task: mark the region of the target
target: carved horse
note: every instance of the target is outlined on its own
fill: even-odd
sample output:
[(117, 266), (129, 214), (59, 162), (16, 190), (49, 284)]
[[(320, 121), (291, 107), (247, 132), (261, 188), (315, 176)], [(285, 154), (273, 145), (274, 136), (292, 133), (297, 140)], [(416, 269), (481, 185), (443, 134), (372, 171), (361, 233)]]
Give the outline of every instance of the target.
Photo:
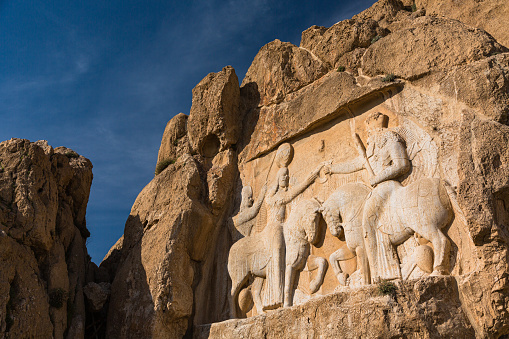
[[(434, 255), (433, 275), (447, 274), (450, 243), (441, 230), (450, 222), (454, 214), (451, 202), (451, 195), (444, 182), (439, 179), (424, 178), (416, 181), (405, 187), (395, 181), (393, 190), (384, 206), (383, 216), (392, 222), (388, 229), (389, 240), (394, 247), (401, 244), (416, 233), (433, 243)], [(364, 204), (369, 194), (374, 190), (361, 183), (350, 183), (341, 187), (326, 200), (322, 207), (322, 214), (333, 236), (339, 236), (343, 232), (348, 249), (357, 255), (357, 266), (360, 270), (365, 284), (370, 283), (369, 265), (363, 238), (363, 229), (362, 225)], [(341, 249), (331, 255), (331, 263), (340, 283), (345, 284), (346, 278), (337, 262), (343, 259)], [(383, 225), (377, 224), (378, 229)]]
[[(319, 267), (318, 273), (311, 283), (311, 292), (316, 292), (322, 283), (326, 272), (327, 263), (324, 258), (309, 256), (310, 244), (318, 242), (320, 210), (320, 204), (314, 199), (300, 201), (292, 210), (288, 219), (282, 226), (285, 239), (286, 255), (286, 265), (284, 291), (285, 295), (284, 306), (292, 306), (295, 278), (304, 267), (308, 258), (312, 259), (312, 264)], [(266, 227), (260, 233), (256, 233), (241, 239), (232, 245), (229, 253), (228, 264), (228, 270), (232, 283), (230, 306), (231, 317), (237, 318), (237, 301), (239, 292), (251, 276), (255, 277), (252, 287), (253, 298), (258, 313), (263, 313), (262, 304), (260, 297), (263, 281), (266, 276), (266, 269), (271, 257), (271, 252), (269, 234)]]

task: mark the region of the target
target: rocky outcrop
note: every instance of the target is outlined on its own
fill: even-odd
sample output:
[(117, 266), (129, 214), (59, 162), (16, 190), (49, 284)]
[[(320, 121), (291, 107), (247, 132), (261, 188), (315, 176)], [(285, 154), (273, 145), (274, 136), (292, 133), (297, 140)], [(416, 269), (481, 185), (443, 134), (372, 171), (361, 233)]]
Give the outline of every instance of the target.
[[(112, 249), (99, 268), (113, 278), (108, 316), (108, 337), (180, 337), (184, 335), (205, 338), (322, 336), (327, 337), (498, 337), (509, 334), (509, 264), (507, 254), (509, 239), (505, 226), (509, 223), (508, 92), (509, 52), (498, 39), (506, 33), (488, 17), (489, 8), (504, 13), (498, 2), (453, 2), (380, 0), (368, 9), (329, 28), (314, 26), (303, 32), (300, 47), (276, 40), (260, 49), (240, 86), (231, 66), (205, 77), (194, 89), (190, 117), (180, 114), (168, 122), (159, 151), (158, 164), (171, 158), (139, 195), (127, 221), (124, 236)], [(318, 260), (302, 263), (294, 305), (258, 315), (251, 273), (262, 279), (266, 290), (269, 278), (249, 265), (259, 264), (261, 252), (246, 253), (246, 262), (238, 260), (246, 285), (239, 293), (239, 303), (244, 319), (231, 320), (229, 250), (235, 239), (251, 236), (236, 229), (234, 214), (239, 213), (242, 188), (248, 186), (246, 200), (262, 199), (272, 179), (277, 178), (275, 189), (299, 186), (298, 201), (312, 199), (316, 205), (326, 200), (333, 191), (351, 182), (369, 183), (368, 171), (362, 170), (342, 176), (308, 172), (319, 164), (346, 162), (353, 159), (369, 132), (360, 124), (377, 111), (387, 116), (392, 137), (404, 150), (411, 170), (400, 180), (404, 186), (416, 178), (440, 179), (444, 186), (439, 201), (447, 201), (449, 224), (442, 230), (446, 236), (443, 264), (449, 267), (433, 273), (451, 275), (437, 278), (429, 275), (434, 269), (408, 272), (388, 296), (379, 296), (379, 285), (355, 286), (356, 263), (343, 261), (346, 287), (337, 287), (340, 280), (328, 269), (319, 288), (309, 287), (320, 263), (333, 260), (330, 253), (345, 248), (345, 240), (326, 230), (309, 251)], [(261, 235), (272, 206), (283, 206), (280, 216), (299, 208), (286, 198), (258, 204), (258, 213), (248, 230)], [(402, 267), (410, 262), (413, 249), (398, 243), (394, 256)], [(419, 234), (412, 240), (435, 256), (442, 254)], [(261, 248), (276, 239), (277, 232), (267, 239), (254, 236)], [(282, 161), (280, 147), (290, 149)], [(432, 195), (423, 188), (418, 197)], [(459, 12), (446, 11), (458, 5)], [(246, 202), (248, 213), (254, 201)]]
[(460, 21), (470, 26), (480, 28), (488, 32), (502, 45), (509, 47), (509, 32), (507, 29), (507, 19), (509, 16), (509, 9), (506, 2), (503, 0), (479, 1), (473, 0), (466, 0), (459, 2), (452, 0), (415, 0), (416, 8), (421, 8), (425, 9), (428, 15), (432, 15), (443, 16)]
[(465, 338), (474, 337), (475, 333), (461, 307), (456, 280), (450, 278), (435, 278), (423, 281), (401, 282), (396, 285), (393, 293), (383, 294), (378, 286), (341, 292), (312, 300), (303, 305), (279, 310), (244, 320), (231, 320), (220, 323), (199, 326), (195, 328), (194, 338), (300, 338), (304, 337), (343, 338), (375, 338), (408, 337), (433, 338), (455, 336)]
[(432, 71), (449, 69), (454, 66), (473, 62), (501, 52), (506, 50), (484, 31), (467, 26), (457, 21), (424, 16), (413, 20), (411, 28), (397, 31), (375, 42), (367, 49), (362, 58), (362, 69), (365, 74), (371, 76), (382, 74), (393, 74), (399, 77), (412, 80)]
[(400, 86), (397, 82), (382, 82), (380, 78), (367, 82), (365, 86), (359, 86), (355, 77), (347, 72), (340, 72), (332, 71), (318, 80), (294, 93), (286, 96), (284, 101), (279, 104), (264, 106), (256, 109), (246, 118), (245, 127), (250, 133), (249, 143), (244, 147), (240, 155), (242, 160), (249, 160), (267, 152), (286, 140), (304, 134), (318, 123), (323, 123), (339, 115), (346, 104), (352, 104), (379, 91), (388, 90)]
[[(227, 230), (224, 225), (225, 213), (230, 209), (231, 193), (238, 175), (235, 145), (239, 137), (241, 117), (239, 110), (240, 88), (233, 68), (227, 67), (220, 72), (208, 74), (193, 90), (193, 103), (190, 116), (177, 115), (167, 125), (159, 153), (159, 161), (168, 157), (175, 157), (143, 190), (136, 199), (126, 224), (123, 238), (106, 257), (101, 266), (114, 275), (109, 305), (107, 337), (134, 337), (141, 338), (164, 337), (178, 338), (185, 334), (193, 318), (213, 316), (221, 317), (221, 304), (217, 312), (209, 302), (211, 296), (203, 292), (209, 281), (220, 278), (227, 284), (224, 267), (216, 267), (217, 263), (213, 259), (218, 251), (227, 251), (227, 246), (216, 246), (216, 239)], [(215, 275), (223, 270), (223, 275)]]
[(182, 147), (188, 146), (187, 138), (186, 134), (187, 130), (187, 122), (188, 116), (182, 113), (179, 113), (172, 119), (168, 122), (163, 134), (158, 154), (158, 164), (168, 160), (174, 160), (178, 158), (185, 150), (181, 150)]
[(86, 238), (90, 235), (86, 226), (85, 214), (92, 180), (92, 165), (89, 160), (64, 147), (53, 148), (44, 141), (32, 143), (27, 140), (13, 139), (0, 143), (0, 272), (0, 333), (6, 338), (36, 337), (73, 338), (83, 338), (85, 334), (85, 303), (83, 290), (90, 261), (85, 245)]
[(289, 94), (318, 79), (326, 73), (327, 69), (324, 63), (304, 48), (300, 48), (288, 42), (282, 42), (276, 39), (261, 48), (247, 72), (241, 86), (246, 88), (254, 86), (259, 98), (257, 104), (261, 106), (280, 102)]
[[(199, 237), (211, 228), (211, 215), (200, 202), (204, 189), (196, 162), (191, 156), (180, 158), (152, 180), (139, 195), (134, 204), (126, 224), (121, 255), (112, 286), (112, 292), (108, 314), (108, 328), (107, 337), (131, 337), (146, 338), (154, 336), (178, 337), (183, 335), (187, 328), (187, 317), (191, 316), (193, 299), (192, 284), (194, 275), (191, 258), (198, 259), (199, 254), (195, 245)], [(179, 206), (178, 210), (171, 206)]]
[(238, 79), (232, 67), (225, 67), (221, 72), (208, 74), (193, 90), (193, 101), (190, 114), (187, 125), (187, 132), (192, 149), (207, 158), (213, 158), (218, 152), (223, 151), (236, 143), (240, 135), (240, 130), (241, 116), (239, 110), (240, 91), (238, 83)]
[(335, 69), (339, 67), (338, 61), (341, 56), (358, 48), (363, 48), (368, 47), (373, 39), (377, 36), (382, 36), (387, 34), (386, 30), (382, 29), (375, 20), (371, 19), (364, 20), (362, 19), (352, 19), (339, 22), (329, 28), (314, 26), (303, 32), (301, 40), (300, 47), (307, 49), (317, 56), (320, 59), (325, 62), (329, 69)]

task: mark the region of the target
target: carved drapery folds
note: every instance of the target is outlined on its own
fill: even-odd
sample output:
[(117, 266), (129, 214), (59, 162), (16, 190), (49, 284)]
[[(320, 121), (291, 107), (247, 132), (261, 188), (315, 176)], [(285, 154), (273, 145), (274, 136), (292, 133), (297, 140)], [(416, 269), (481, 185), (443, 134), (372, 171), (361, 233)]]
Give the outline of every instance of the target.
[(232, 282), (230, 304), (231, 318), (242, 317), (263, 313), (268, 310), (303, 302), (317, 295), (324, 295), (339, 289), (376, 283), (383, 280), (412, 279), (433, 275), (457, 274), (460, 258), (455, 240), (448, 236), (447, 230), (464, 226), (465, 219), (459, 207), (448, 173), (442, 173), (438, 163), (438, 148), (429, 134), (410, 119), (398, 115), (391, 110), (391, 104), (385, 102), (354, 113), (349, 107), (342, 117), (327, 123), (320, 128), (281, 144), (276, 150), (246, 162), (241, 166), (242, 198), (239, 211), (233, 218), (233, 224), (240, 239), (233, 244), (228, 257), (228, 269)]

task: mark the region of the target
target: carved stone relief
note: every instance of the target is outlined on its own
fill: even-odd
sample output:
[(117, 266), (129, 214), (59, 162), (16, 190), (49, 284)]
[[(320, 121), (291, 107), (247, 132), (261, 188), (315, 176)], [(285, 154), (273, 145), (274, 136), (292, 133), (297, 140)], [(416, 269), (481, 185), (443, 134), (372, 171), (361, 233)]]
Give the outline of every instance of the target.
[[(328, 294), (337, 289), (366, 285), (384, 280), (414, 279), (430, 275), (457, 274), (458, 251), (454, 240), (446, 233), (465, 221), (457, 204), (454, 188), (441, 177), (438, 149), (430, 135), (415, 123), (394, 113), (389, 102), (357, 111), (348, 110), (341, 117), (279, 146), (277, 150), (241, 164), (242, 200), (238, 214), (233, 219), (235, 228), (243, 237), (232, 245), (229, 255), (228, 269), (232, 282), (230, 308), (232, 317), (252, 316), (268, 310), (303, 302), (316, 295)], [(253, 201), (254, 192), (260, 195)]]

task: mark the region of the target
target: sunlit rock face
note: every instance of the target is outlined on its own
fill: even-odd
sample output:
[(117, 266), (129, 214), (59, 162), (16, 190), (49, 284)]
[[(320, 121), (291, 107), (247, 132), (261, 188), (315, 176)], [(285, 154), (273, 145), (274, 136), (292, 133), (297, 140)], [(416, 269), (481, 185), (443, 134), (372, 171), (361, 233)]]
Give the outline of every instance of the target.
[(51, 337), (56, 338), (82, 338), (85, 334), (86, 307), (83, 292), (88, 277), (93, 271), (85, 245), (86, 238), (90, 235), (86, 226), (85, 215), (92, 178), (92, 165), (89, 160), (64, 147), (53, 148), (45, 141), (31, 142), (19, 138), (0, 143), (0, 333), (2, 337), (9, 338)]
[(509, 105), (509, 55), (504, 35), (508, 28), (501, 10), (496, 24), (473, 7), (489, 11), (489, 2), (449, 4), (465, 15), (447, 11), (446, 3), (383, 0), (363, 12), (330, 28), (314, 26), (303, 32), (300, 47), (276, 40), (261, 48), (240, 86), (232, 67), (208, 75), (193, 89), (193, 103), (189, 117), (179, 114), (169, 122), (163, 136), (154, 179), (140, 192), (127, 221), (123, 239), (113, 247), (100, 267), (113, 277), (108, 313), (107, 337), (183, 337), (211, 338), (324, 336), (329, 337), (498, 337), (509, 333), (508, 265), (509, 181), (508, 121)]

